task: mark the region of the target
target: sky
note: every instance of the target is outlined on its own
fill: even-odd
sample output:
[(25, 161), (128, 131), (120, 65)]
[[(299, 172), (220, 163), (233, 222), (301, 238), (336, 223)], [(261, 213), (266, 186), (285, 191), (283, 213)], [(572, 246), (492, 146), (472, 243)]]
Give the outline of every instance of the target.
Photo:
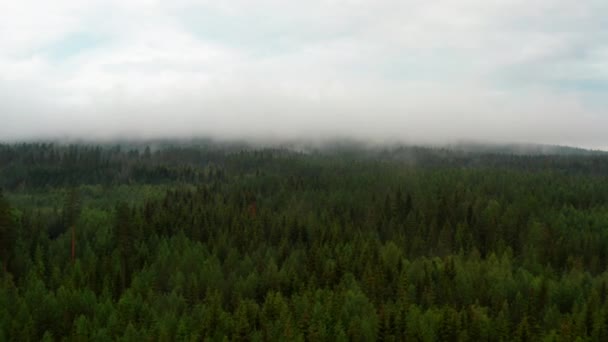
[(103, 139), (121, 136), (135, 138), (208, 136), (224, 138), (323, 139), (334, 137), (425, 143), (470, 141), (544, 143), (608, 149), (608, 1), (602, 0), (311, 0), (305, 1), (275, 0), (188, 1), (116, 0), (56, 1), (0, 0), (0, 141), (65, 137)]

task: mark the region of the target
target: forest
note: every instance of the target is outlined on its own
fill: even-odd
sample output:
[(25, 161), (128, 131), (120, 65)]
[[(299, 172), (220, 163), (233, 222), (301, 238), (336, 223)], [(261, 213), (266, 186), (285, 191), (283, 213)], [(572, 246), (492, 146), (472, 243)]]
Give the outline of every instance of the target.
[(498, 149), (462, 149), (443, 147), (338, 145), (301, 148), (204, 141), (180, 142), (163, 141), (152, 143), (0, 143), (0, 341), (608, 341), (608, 154), (559, 147), (543, 153)]

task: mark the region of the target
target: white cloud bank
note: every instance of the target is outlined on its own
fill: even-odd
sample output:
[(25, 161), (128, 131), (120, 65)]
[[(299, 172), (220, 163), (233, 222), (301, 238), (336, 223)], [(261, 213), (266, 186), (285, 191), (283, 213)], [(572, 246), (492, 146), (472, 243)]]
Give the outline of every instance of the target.
[(93, 139), (128, 134), (139, 137), (208, 135), (222, 137), (324, 138), (333, 136), (423, 142), (447, 142), (458, 140), (553, 143), (599, 148), (608, 148), (608, 3), (604, 0), (471, 0), (453, 1), (333, 0), (287, 1), (270, 0), (196, 1), (9, 1), (0, 1), (0, 140), (70, 136)]

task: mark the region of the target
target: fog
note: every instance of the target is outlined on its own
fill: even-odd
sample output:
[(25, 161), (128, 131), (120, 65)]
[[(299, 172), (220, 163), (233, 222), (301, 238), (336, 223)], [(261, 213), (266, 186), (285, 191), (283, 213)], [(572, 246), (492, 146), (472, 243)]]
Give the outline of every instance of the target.
[(0, 141), (67, 138), (76, 139), (136, 139), (209, 137), (218, 139), (285, 140), (323, 140), (343, 138), (377, 142), (440, 144), (461, 141), (558, 144), (601, 149), (608, 148), (608, 35), (602, 22), (608, 15), (608, 2), (595, 0), (483, 1), (321, 1), (231, 1), (227, 4), (186, 1), (160, 2), (148, 0), (83, 2), (62, 0), (54, 2), (4, 1), (0, 5)]

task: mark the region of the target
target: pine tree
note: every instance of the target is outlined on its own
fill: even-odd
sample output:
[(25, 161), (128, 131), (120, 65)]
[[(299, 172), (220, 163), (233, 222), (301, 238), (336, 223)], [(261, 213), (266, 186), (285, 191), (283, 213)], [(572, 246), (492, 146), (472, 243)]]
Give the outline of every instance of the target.
[(65, 223), (69, 228), (71, 232), (71, 258), (72, 262), (75, 262), (76, 248), (76, 226), (78, 218), (80, 214), (81, 207), (81, 203), (79, 194), (76, 188), (73, 188), (68, 191), (65, 202), (64, 207), (64, 217)]
[(121, 266), (121, 276), (122, 288), (125, 289), (130, 281), (130, 260), (134, 251), (134, 241), (133, 237), (134, 233), (130, 209), (126, 204), (122, 203), (117, 205), (116, 211), (115, 234), (120, 254)]
[(14, 227), (14, 223), (12, 217), (11, 210), (10, 206), (8, 202), (4, 197), (2, 190), (0, 188), (0, 259), (2, 263), (2, 268), (4, 272), (8, 272), (8, 260), (10, 256), (12, 248), (14, 247), (15, 234)]

